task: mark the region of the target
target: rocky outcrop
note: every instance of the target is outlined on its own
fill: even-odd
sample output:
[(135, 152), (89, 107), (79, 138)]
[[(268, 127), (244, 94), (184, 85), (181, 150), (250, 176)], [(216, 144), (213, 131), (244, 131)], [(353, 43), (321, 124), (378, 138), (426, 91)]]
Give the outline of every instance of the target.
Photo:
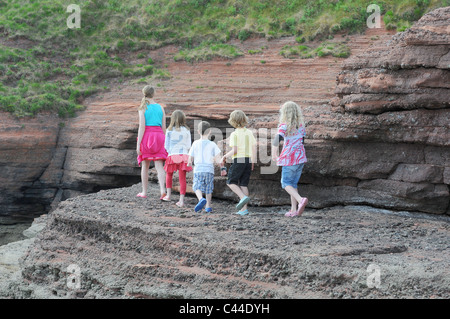
[(360, 173), (369, 165), (373, 168), (368, 176), (350, 175), (359, 179), (358, 190), (363, 196), (379, 202), (381, 206), (401, 207), (439, 214), (449, 213), (449, 209), (450, 131), (450, 60), (450, 7), (435, 10), (422, 18), (410, 29), (396, 35), (384, 45), (372, 49), (350, 59), (343, 66), (343, 70), (337, 77), (336, 97), (332, 102), (334, 112), (341, 112), (347, 129), (341, 134), (329, 134), (333, 140), (354, 140), (358, 143), (372, 143), (361, 147), (352, 154), (362, 154), (358, 157), (365, 162)]
[[(360, 206), (338, 207), (321, 210), (306, 209), (301, 218), (288, 218), (284, 217), (285, 207), (254, 207), (250, 215), (243, 217), (234, 214), (234, 208), (229, 201), (213, 200), (213, 214), (193, 212), (194, 198), (187, 197), (188, 208), (178, 208), (175, 204), (149, 199), (158, 197), (159, 188), (155, 185), (151, 186), (148, 200), (135, 197), (141, 185), (137, 184), (132, 187), (103, 191), (66, 200), (54, 211), (48, 215), (45, 227), (25, 252), (18, 247), (14, 253), (23, 252), (13, 277), (0, 284), (0, 297), (7, 298), (230, 298), (436, 298), (448, 299), (450, 295), (448, 269), (449, 250), (448, 239), (449, 223), (443, 218), (416, 216), (407, 213), (395, 214), (389, 211)], [(0, 249), (0, 278), (4, 253), (9, 251)]]
[[(449, 90), (450, 86), (450, 34), (449, 27), (450, 9), (448, 7), (438, 9), (424, 16), (409, 30), (399, 33), (383, 46), (368, 50), (362, 55), (350, 59), (343, 66), (344, 71), (338, 76), (336, 92), (340, 98), (334, 104), (346, 112), (377, 114), (393, 111), (418, 110), (441, 110), (450, 108)], [(434, 141), (439, 145), (449, 145), (448, 135), (442, 134), (439, 141)], [(447, 122), (437, 123), (436, 127), (440, 127)], [(440, 112), (441, 117), (447, 113)], [(424, 113), (425, 117), (431, 113)], [(432, 123), (428, 123), (430, 127)]]
[(0, 214), (4, 215), (29, 216), (35, 214), (40, 214), (47, 209), (53, 200), (58, 190), (57, 185), (43, 185), (40, 180), (55, 155), (55, 149), (58, 139), (60, 127), (57, 116), (45, 114), (40, 114), (36, 118), (19, 120), (4, 112), (0, 112)]
[(130, 112), (130, 107), (136, 107), (120, 103), (97, 103), (96, 105), (89, 107), (75, 118), (68, 121), (60, 133), (54, 157), (40, 179), (42, 184), (55, 185), (59, 190), (55, 202), (78, 195), (121, 186), (128, 186), (140, 181), (139, 175), (140, 171), (136, 164), (135, 143), (137, 132), (135, 114)]
[(93, 107), (89, 107), (75, 118), (67, 120), (61, 119), (54, 115), (42, 114), (32, 119), (15, 119), (7, 113), (1, 113), (0, 151), (0, 182), (0, 214), (9, 215), (39, 215), (52, 209), (62, 200), (72, 197), (111, 188), (131, 185), (140, 181), (140, 171), (136, 164), (135, 143), (137, 132), (135, 114), (128, 111), (127, 107), (120, 103), (104, 104), (99, 103)]

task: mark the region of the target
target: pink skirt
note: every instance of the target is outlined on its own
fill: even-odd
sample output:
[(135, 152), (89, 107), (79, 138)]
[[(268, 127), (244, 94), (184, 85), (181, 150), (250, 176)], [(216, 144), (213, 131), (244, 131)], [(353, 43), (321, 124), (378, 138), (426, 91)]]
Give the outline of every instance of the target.
[(141, 155), (138, 155), (137, 160), (139, 165), (145, 160), (151, 161), (162, 160), (166, 160), (168, 154), (164, 147), (165, 141), (165, 136), (163, 131), (161, 127), (157, 126), (146, 126), (145, 130), (140, 146)]
[(181, 170), (188, 172), (192, 171), (192, 166), (187, 166), (187, 164), (189, 156), (185, 154), (175, 154), (177, 155), (172, 155), (168, 157), (165, 163), (164, 170), (168, 173), (172, 173)]

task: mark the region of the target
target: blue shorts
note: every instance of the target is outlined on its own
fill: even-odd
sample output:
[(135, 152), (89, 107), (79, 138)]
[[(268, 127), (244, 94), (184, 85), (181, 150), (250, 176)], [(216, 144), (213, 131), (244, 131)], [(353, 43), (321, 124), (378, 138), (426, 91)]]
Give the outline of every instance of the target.
[(194, 173), (193, 182), (193, 188), (194, 192), (197, 190), (201, 190), (203, 193), (208, 194), (212, 194), (214, 187), (214, 174), (212, 173), (201, 172), (199, 173)]
[(283, 166), (282, 169), (282, 173), (281, 180), (282, 188), (285, 189), (287, 185), (288, 186), (292, 186), (293, 188), (297, 188), (298, 183), (300, 179), (304, 165), (304, 163), (303, 163), (291, 166)]

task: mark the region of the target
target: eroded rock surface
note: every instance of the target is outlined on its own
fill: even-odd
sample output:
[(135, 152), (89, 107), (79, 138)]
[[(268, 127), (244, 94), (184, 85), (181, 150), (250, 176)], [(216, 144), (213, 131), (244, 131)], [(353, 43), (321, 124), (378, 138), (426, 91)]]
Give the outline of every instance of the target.
[[(9, 298), (303, 298), (450, 298), (450, 279), (448, 265), (450, 249), (448, 239), (449, 227), (448, 218), (396, 213), (363, 206), (338, 207), (320, 210), (307, 209), (301, 218), (286, 218), (284, 214), (288, 207), (252, 207), (250, 215), (242, 217), (234, 214), (234, 205), (228, 201), (214, 200), (212, 214), (192, 212), (196, 199), (187, 196), (187, 208), (178, 208), (174, 203), (160, 202), (157, 184), (152, 184), (148, 199), (135, 198), (140, 185), (81, 196), (62, 202), (57, 209), (48, 215), (46, 226), (20, 260), (20, 274), (0, 295)], [(379, 271), (380, 278), (372, 278), (375, 270)], [(72, 269), (78, 269), (75, 279)]]

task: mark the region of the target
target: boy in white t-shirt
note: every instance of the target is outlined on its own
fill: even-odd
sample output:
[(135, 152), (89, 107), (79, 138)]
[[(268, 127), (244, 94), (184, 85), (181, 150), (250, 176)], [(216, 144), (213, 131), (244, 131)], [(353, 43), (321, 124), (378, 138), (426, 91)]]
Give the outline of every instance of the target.
[[(193, 142), (192, 146), (189, 152), (188, 166), (194, 165), (193, 189), (199, 201), (195, 208), (195, 212), (201, 211), (206, 204), (205, 212), (212, 212), (211, 203), (214, 184), (214, 164), (221, 164), (221, 156), (220, 158), (221, 151), (215, 143), (209, 140), (209, 138), (211, 131), (209, 122), (203, 121), (198, 125), (198, 132), (201, 136), (201, 138)], [(223, 176), (226, 172), (221, 170)], [(204, 192), (206, 199), (202, 196)]]

